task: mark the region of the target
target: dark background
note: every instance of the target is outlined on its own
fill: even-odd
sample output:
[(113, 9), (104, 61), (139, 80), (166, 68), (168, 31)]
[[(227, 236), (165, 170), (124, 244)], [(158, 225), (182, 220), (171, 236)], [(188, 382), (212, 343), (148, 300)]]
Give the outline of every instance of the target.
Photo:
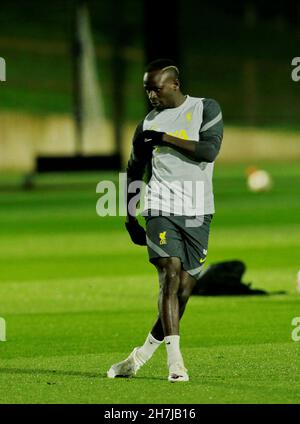
[[(180, 66), (184, 92), (194, 96), (214, 97), (221, 103), (227, 124), (293, 128), (299, 127), (300, 85), (291, 80), (292, 58), (299, 55), (300, 35), (299, 3), (295, 1), (278, 1), (273, 3), (256, 1), (237, 2), (177, 0), (173, 2), (128, 0), (122, 1), (88, 1), (97, 53), (98, 67), (104, 98), (106, 116), (111, 119), (114, 108), (113, 103), (124, 94), (124, 120), (137, 121), (143, 117), (146, 105), (142, 87), (142, 75), (145, 63), (151, 59), (159, 57), (170, 57), (175, 59)], [(23, 2), (11, 1), (2, 2), (0, 22), (0, 54), (7, 61), (7, 84), (1, 84), (0, 108), (25, 110), (40, 113), (72, 112), (72, 85), (71, 44), (75, 1), (53, 0), (45, 4), (35, 0)], [(122, 74), (119, 83), (125, 86), (116, 92), (115, 77)]]

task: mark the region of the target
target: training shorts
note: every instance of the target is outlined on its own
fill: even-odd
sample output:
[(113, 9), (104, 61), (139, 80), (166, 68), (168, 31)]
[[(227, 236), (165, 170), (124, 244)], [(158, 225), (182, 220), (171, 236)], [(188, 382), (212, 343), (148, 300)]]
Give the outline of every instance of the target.
[(207, 253), (210, 225), (213, 215), (207, 215), (194, 217), (182, 216), (165, 216), (161, 215), (157, 216), (145, 216), (146, 224), (147, 243), (149, 258), (149, 262), (155, 263), (157, 258), (166, 257), (179, 257), (181, 261), (183, 269), (196, 279), (200, 277), (202, 269), (206, 259)]

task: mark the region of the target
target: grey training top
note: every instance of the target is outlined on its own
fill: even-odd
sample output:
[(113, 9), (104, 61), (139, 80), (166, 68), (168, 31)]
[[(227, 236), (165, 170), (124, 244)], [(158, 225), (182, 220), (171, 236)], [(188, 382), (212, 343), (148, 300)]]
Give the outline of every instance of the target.
[[(198, 142), (196, 153), (193, 160), (189, 153), (172, 146), (158, 146), (152, 150), (151, 167), (152, 175), (146, 187), (144, 201), (144, 214), (149, 210), (159, 211), (168, 214), (191, 216), (215, 213), (212, 181), (214, 161), (220, 149), (223, 133), (223, 125), (221, 109), (218, 103), (212, 99), (206, 99), (187, 96), (185, 100), (179, 107), (165, 109), (161, 111), (153, 109), (138, 126), (134, 136), (134, 140), (143, 130), (151, 130), (162, 131), (179, 138), (193, 140)], [(147, 165), (148, 158), (137, 154), (133, 147), (127, 168), (128, 180), (141, 179)]]

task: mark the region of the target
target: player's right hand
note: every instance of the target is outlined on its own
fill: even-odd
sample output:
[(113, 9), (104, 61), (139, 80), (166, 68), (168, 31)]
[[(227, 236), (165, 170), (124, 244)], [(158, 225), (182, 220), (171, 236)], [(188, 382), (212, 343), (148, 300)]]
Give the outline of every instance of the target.
[(160, 131), (150, 130), (147, 130), (143, 131), (143, 140), (144, 144), (148, 144), (147, 143), (153, 146), (156, 146), (164, 144), (163, 141), (163, 136), (165, 133)]
[(146, 157), (148, 161), (152, 156), (153, 144), (144, 142), (144, 138), (145, 138), (143, 133), (141, 133), (135, 138), (133, 142), (133, 146), (136, 157), (140, 159), (145, 159)]
[(147, 245), (146, 238), (146, 232), (144, 228), (139, 224), (137, 219), (133, 218), (126, 222), (125, 221), (125, 226), (133, 242), (138, 245), (145, 246)]

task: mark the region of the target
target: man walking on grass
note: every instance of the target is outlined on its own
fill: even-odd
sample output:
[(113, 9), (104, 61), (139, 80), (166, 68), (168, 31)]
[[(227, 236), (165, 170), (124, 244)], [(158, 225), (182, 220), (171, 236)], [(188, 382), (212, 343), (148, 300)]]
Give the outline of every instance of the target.
[(207, 255), (210, 222), (215, 211), (214, 206), (212, 179), (214, 162), (220, 149), (223, 133), (222, 113), (217, 102), (212, 99), (192, 97), (182, 94), (179, 78), (179, 70), (173, 62), (167, 59), (160, 59), (149, 64), (144, 75), (144, 87), (153, 109), (137, 127), (133, 139), (132, 149), (127, 168), (127, 186), (136, 181), (141, 181), (148, 165), (151, 164), (151, 177), (146, 186), (143, 215), (146, 222), (146, 230), (137, 222), (135, 207), (130, 203), (136, 195), (128, 191), (126, 227), (133, 242), (148, 248), (149, 260), (157, 269), (160, 289), (158, 303), (158, 317), (142, 346), (136, 347), (126, 359), (111, 366), (107, 373), (109, 378), (134, 376), (141, 367), (148, 361), (159, 346), (165, 341), (169, 372), (168, 381), (173, 382), (189, 381), (189, 377), (180, 349), (179, 322), (185, 310), (186, 304), (199, 277)]

